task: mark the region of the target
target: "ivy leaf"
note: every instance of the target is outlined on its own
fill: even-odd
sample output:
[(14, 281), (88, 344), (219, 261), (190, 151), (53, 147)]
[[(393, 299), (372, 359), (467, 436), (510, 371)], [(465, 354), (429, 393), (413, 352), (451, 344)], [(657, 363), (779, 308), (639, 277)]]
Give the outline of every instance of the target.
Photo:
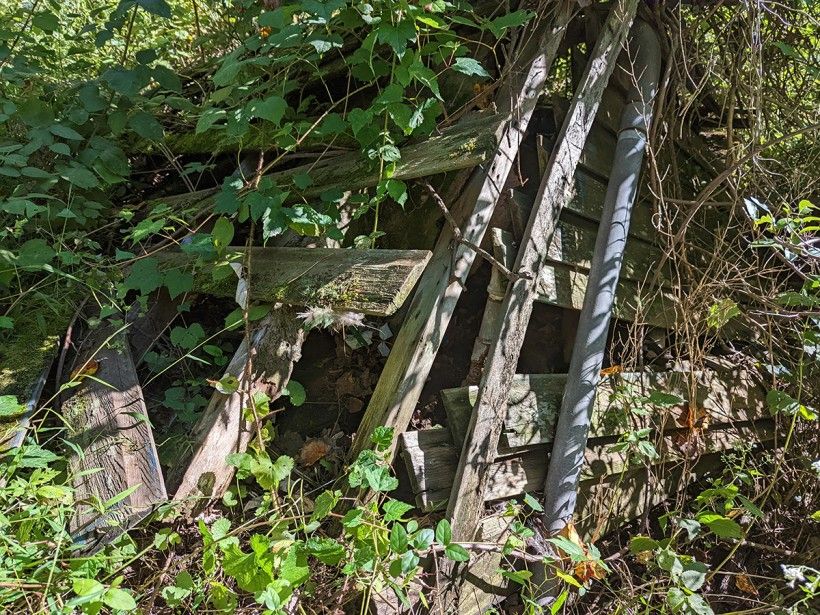
[(462, 57), (456, 59), (452, 67), (454, 71), (470, 76), (475, 76), (489, 79), (490, 75), (477, 60), (470, 58)]
[(413, 506), (404, 502), (393, 499), (388, 499), (382, 506), (384, 514), (384, 521), (386, 522), (399, 521), (404, 515), (404, 514), (412, 510)]
[(43, 101), (36, 98), (32, 98), (25, 101), (19, 105), (19, 117), (28, 125), (33, 127), (42, 126), (53, 123), (54, 119), (52, 108)]
[(152, 14), (168, 19), (172, 16), (171, 8), (165, 0), (136, 0), (136, 5), (142, 8), (146, 11)]

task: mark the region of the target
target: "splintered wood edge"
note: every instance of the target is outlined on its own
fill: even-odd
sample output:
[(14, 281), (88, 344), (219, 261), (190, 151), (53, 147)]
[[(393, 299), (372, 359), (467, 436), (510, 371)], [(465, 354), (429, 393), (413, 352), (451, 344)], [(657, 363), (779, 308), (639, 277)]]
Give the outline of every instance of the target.
[(394, 299), (390, 303), (384, 310), (382, 316), (391, 316), (403, 305), (416, 285), (432, 256), (432, 252), (428, 250), (418, 251), (421, 255), (407, 273), (404, 281), (399, 288)]

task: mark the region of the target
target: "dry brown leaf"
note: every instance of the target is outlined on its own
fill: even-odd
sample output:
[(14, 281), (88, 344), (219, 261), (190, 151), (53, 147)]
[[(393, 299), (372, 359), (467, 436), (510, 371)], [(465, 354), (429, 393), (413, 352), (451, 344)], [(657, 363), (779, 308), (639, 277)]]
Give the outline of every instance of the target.
[(621, 373), (623, 369), (622, 365), (615, 365), (607, 368), (601, 369), (600, 373), (600, 377), (605, 377)]
[(744, 574), (738, 574), (735, 578), (735, 582), (738, 589), (744, 593), (751, 595), (757, 596), (759, 593), (756, 587), (753, 583), (748, 575)]
[(314, 439), (306, 442), (299, 453), (300, 462), (306, 466), (311, 466), (327, 456), (330, 451), (331, 447), (328, 443), (321, 439)]
[(99, 362), (92, 359), (73, 371), (70, 376), (70, 380), (74, 380), (88, 376), (92, 376), (96, 374), (99, 368)]
[[(583, 583), (593, 579), (599, 580), (605, 578), (606, 572), (597, 561), (585, 561), (576, 563), (574, 570), (574, 574), (577, 579)], [(588, 554), (588, 548), (581, 538), (572, 522), (568, 522), (558, 534), (581, 548), (584, 552)]]

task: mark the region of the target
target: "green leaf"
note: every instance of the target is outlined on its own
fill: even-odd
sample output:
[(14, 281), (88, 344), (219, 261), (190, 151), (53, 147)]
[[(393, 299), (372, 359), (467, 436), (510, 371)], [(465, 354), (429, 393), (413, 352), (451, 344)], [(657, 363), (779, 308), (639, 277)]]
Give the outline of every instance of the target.
[(436, 526), (435, 535), (436, 541), (441, 545), (446, 546), (450, 544), (452, 537), (452, 530), (449, 521), (446, 519), (441, 519)]
[(101, 594), (105, 590), (105, 586), (97, 580), (88, 578), (74, 578), (72, 587), (75, 594), (84, 597), (99, 593)]
[(234, 227), (230, 220), (220, 216), (215, 223), (211, 234), (214, 245), (218, 251), (228, 247), (234, 236)]
[(132, 611), (136, 609), (137, 605), (130, 593), (123, 589), (111, 587), (103, 595), (102, 599), (103, 603), (113, 609), (123, 611)]
[(193, 350), (200, 342), (206, 338), (205, 332), (202, 326), (198, 323), (194, 323), (187, 327), (177, 326), (173, 328), (170, 334), (170, 339), (173, 344), (185, 350)]
[(59, 26), (59, 21), (56, 15), (50, 11), (45, 11), (35, 14), (32, 20), (32, 25), (48, 33), (58, 30)]
[(309, 538), (305, 544), (305, 548), (308, 554), (314, 556), (321, 562), (328, 565), (333, 566), (337, 565), (345, 556), (345, 549), (343, 545), (330, 538)]
[(652, 390), (648, 396), (650, 403), (663, 407), (668, 407), (680, 405), (686, 402), (685, 400), (675, 395), (656, 390)]
[(83, 136), (73, 129), (61, 124), (55, 124), (49, 127), (49, 131), (53, 134), (59, 137), (69, 140), (83, 140)]
[(391, 550), (395, 553), (403, 553), (407, 547), (407, 531), (401, 523), (396, 522), (391, 526), (389, 542)]
[(392, 444), (393, 438), (393, 428), (384, 426), (380, 426), (375, 428), (371, 436), (371, 441), (379, 451), (387, 449)]
[(333, 491), (324, 491), (317, 497), (314, 503), (314, 509), (310, 519), (311, 522), (320, 521), (325, 518), (330, 514), (341, 499), (341, 492), (337, 490)]
[(449, 559), (454, 561), (463, 562), (469, 561), (470, 557), (468, 552), (462, 545), (451, 543), (445, 547), (444, 555)]
[[(0, 316), (0, 329), (14, 329), (14, 321), (11, 317), (5, 316)], [(0, 408), (2, 407), (2, 402), (0, 402)], [(2, 410), (0, 409), (0, 416), (2, 414)], [(0, 400), (3, 398), (0, 396)]]
[(525, 24), (535, 16), (535, 13), (524, 10), (520, 10), (504, 14), (497, 18), (487, 23), (486, 27), (498, 38), (502, 37), (507, 29), (514, 27), (519, 27)]
[(393, 499), (389, 499), (381, 505), (384, 513), (384, 519), (385, 523), (399, 520), (403, 518), (404, 514), (413, 509), (412, 505)]
[(90, 113), (98, 112), (108, 107), (108, 103), (100, 96), (98, 87), (94, 84), (88, 84), (79, 89), (78, 96), (83, 107)]
[(452, 66), (453, 70), (460, 73), (471, 76), (476, 76), (489, 79), (490, 75), (477, 60), (472, 58), (462, 57), (461, 58), (457, 58)]
[(710, 513), (704, 513), (698, 516), (698, 521), (709, 528), (717, 537), (725, 539), (743, 539), (744, 533), (740, 525), (733, 520), (718, 514)]
[(291, 587), (297, 587), (304, 583), (309, 577), (310, 571), (304, 546), (300, 542), (292, 545), (285, 560), (282, 564), (280, 570), (280, 577), (290, 583)]
[(43, 239), (30, 239), (21, 246), (17, 261), (18, 266), (23, 267), (40, 267), (51, 262), (56, 254), (49, 244)]
[(524, 496), (524, 501), (533, 511), (538, 512), (543, 512), (544, 510), (541, 504), (531, 494), (527, 493)]
[(168, 19), (172, 16), (171, 8), (165, 0), (136, 0), (136, 5), (142, 8), (146, 11), (152, 14)]
[(211, 128), (218, 121), (226, 117), (227, 113), (224, 109), (210, 108), (205, 110), (199, 118), (195, 127), (195, 134), (202, 134)]
[(129, 125), (137, 134), (145, 139), (153, 141), (162, 141), (164, 134), (162, 126), (151, 114), (144, 111), (138, 111), (129, 118)]
[(690, 562), (684, 566), (684, 570), (680, 575), (680, 582), (685, 588), (693, 592), (697, 591), (702, 587), (706, 580), (707, 567), (703, 564), (698, 562)]
[(50, 106), (43, 101), (37, 98), (31, 98), (19, 104), (18, 111), (20, 119), (28, 125), (34, 127), (52, 124), (54, 120), (54, 115)]
[(61, 177), (77, 187), (87, 189), (93, 188), (98, 186), (99, 182), (96, 176), (89, 170), (85, 167), (76, 164), (68, 167), (58, 167), (57, 170)]
[(302, 384), (296, 381), (292, 380), (288, 382), (288, 383), (285, 389), (283, 389), (282, 394), (289, 397), (291, 405), (298, 407), (304, 404), (306, 397), (306, 392)]
[(629, 547), (630, 551), (634, 554), (640, 553), (646, 551), (653, 551), (660, 546), (656, 540), (646, 536), (636, 536), (631, 539)]
[(274, 95), (263, 100), (251, 104), (251, 112), (252, 116), (267, 120), (277, 125), (279, 125), (288, 107), (287, 103), (282, 97)]
[(192, 274), (180, 269), (172, 269), (165, 272), (164, 282), (169, 292), (171, 299), (175, 299), (176, 297), (192, 290), (194, 282), (194, 278)]
[(150, 257), (137, 260), (132, 266), (129, 274), (123, 283), (124, 290), (136, 290), (145, 295), (153, 291), (162, 286), (163, 280), (163, 276), (158, 268), (158, 263), (156, 259)]
[(384, 22), (379, 25), (376, 30), (377, 42), (388, 44), (399, 57), (403, 56), (407, 48), (407, 44), (409, 40), (415, 39), (416, 35), (416, 29), (414, 23), (409, 20), (404, 20), (395, 25), (388, 22)]

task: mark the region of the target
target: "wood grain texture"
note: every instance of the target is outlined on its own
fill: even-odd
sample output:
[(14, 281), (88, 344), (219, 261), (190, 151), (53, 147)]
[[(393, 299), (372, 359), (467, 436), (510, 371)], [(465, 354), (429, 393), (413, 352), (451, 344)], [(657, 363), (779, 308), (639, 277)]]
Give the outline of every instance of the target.
[(142, 310), (137, 303), (130, 311), (126, 319), (130, 324), (128, 331), (128, 336), (131, 352), (135, 365), (140, 366), (146, 354), (177, 317), (182, 296), (172, 300), (166, 288), (162, 288), (149, 298), (147, 310)]
[[(433, 429), (404, 433), (401, 439), (401, 456), (410, 474), (418, 508), (426, 512), (441, 510), (449, 497), (454, 479), (458, 447), (453, 443), (447, 430)], [(771, 419), (735, 426), (721, 426), (698, 433), (676, 428), (665, 433), (658, 448), (661, 457), (655, 464), (663, 463), (672, 467), (712, 453), (729, 450), (742, 443), (769, 442), (775, 435), (774, 425)], [(542, 490), (547, 468), (545, 462), (551, 446), (541, 443), (511, 457), (498, 457), (488, 466), (485, 501), (505, 499)], [(585, 465), (581, 481), (598, 481), (603, 478), (617, 475), (643, 465), (643, 461), (633, 465), (627, 453), (611, 451), (612, 439), (591, 439), (585, 454)]]
[[(390, 426), (397, 435), (406, 430), (474, 260), (474, 251), (460, 244), (453, 253), (454, 234), (449, 225), (445, 225), (435, 247), (432, 259), (420, 281), (407, 315), (396, 339), (352, 445), (351, 457), (355, 458), (360, 451), (370, 447), (370, 437), (374, 429), (380, 426)], [(562, 3), (555, 14), (540, 15), (538, 22), (522, 33), (523, 46), (514, 52), (512, 62), (498, 91), (496, 105), (504, 120), (498, 147), (486, 166), (478, 168), (451, 211), (454, 218), (460, 225), (463, 237), (474, 244), (480, 244), (487, 229), (496, 204), (510, 172), (573, 10), (571, 3)]]
[(239, 379), (239, 390), (232, 394), (222, 394), (215, 390), (208, 406), (194, 427), (191, 440), (193, 448), (187, 453), (180, 450), (180, 460), (168, 471), (168, 489), (174, 491), (174, 500), (185, 501), (188, 508), (199, 506), (198, 501), (221, 497), (233, 478), (235, 468), (227, 463), (228, 454), (245, 451), (254, 433), (254, 426), (244, 417), (244, 410), (249, 407), (249, 401), (255, 392), (264, 392), (272, 401), (278, 398), (289, 380), (293, 366), (300, 358), (305, 332), (299, 319), (291, 308), (278, 306), (252, 330), (249, 340), (245, 338), (224, 372)]
[[(397, 162), (392, 178), (402, 180), (418, 178), (476, 166), (488, 160), (498, 146), (499, 128), (505, 117), (481, 112), (425, 141), (401, 146), (401, 158)], [(315, 197), (328, 190), (353, 191), (375, 186), (382, 177), (378, 166), (357, 151), (349, 154), (323, 157), (318, 161), (282, 171), (275, 171), (266, 176), (283, 189), (290, 191), (290, 202)], [(174, 209), (211, 207), (221, 188), (210, 188), (194, 192), (155, 199), (146, 203), (146, 208), (158, 204), (166, 204)], [(300, 190), (293, 182), (293, 178), (305, 174), (311, 176), (312, 184)]]
[[(302, 306), (328, 306), (338, 311), (352, 311), (378, 316), (390, 316), (402, 305), (421, 275), (432, 254), (427, 250), (364, 250), (331, 248), (271, 247), (250, 248), (251, 274), (248, 286), (250, 299), (257, 301)], [(233, 274), (215, 282), (208, 267), (194, 272), (194, 291), (221, 297), (235, 297), (238, 278)], [(189, 269), (195, 259), (188, 254), (168, 251), (157, 254), (162, 269), (179, 268)], [(237, 262), (242, 263), (246, 248), (230, 247), (226, 250)]]
[[(165, 487), (145, 403), (129, 348), (124, 327), (117, 322), (107, 322), (90, 331), (84, 341), (74, 364), (76, 370), (94, 360), (98, 368), (95, 374), (83, 378), (80, 385), (69, 390), (69, 397), (61, 404), (69, 441), (83, 454), (78, 456), (72, 446), (68, 455), (77, 506), (70, 528), (73, 538), (91, 549), (101, 546), (137, 523), (167, 498)], [(135, 490), (101, 515), (93, 504), (105, 502), (130, 489)]]
[(504, 318), (485, 365), (484, 375), (453, 483), (447, 513), (452, 520), (454, 540), (471, 541), (483, 511), (484, 495), (490, 476), (488, 471), (495, 458), (508, 395), (538, 289), (537, 282), (546, 259), (549, 245), (561, 212), (571, 196), (572, 181), (605, 88), (627, 35), (638, 5), (638, 0), (621, 0), (613, 3), (605, 25), (591, 54), (589, 62), (574, 96), (540, 186), (534, 207), (513, 270), (530, 274), (531, 278), (518, 278), (509, 283), (502, 310)]
[[(591, 437), (618, 436), (628, 429), (634, 430), (646, 427), (684, 427), (690, 417), (699, 425), (705, 423), (713, 427), (737, 422), (753, 421), (767, 417), (766, 391), (749, 371), (741, 369), (729, 370), (704, 370), (693, 372), (622, 373), (605, 378), (597, 389), (591, 424)], [(510, 390), (499, 451), (551, 442), (566, 381), (566, 374), (544, 374), (540, 375), (515, 375)], [(458, 444), (462, 442), (469, 417), (478, 395), (478, 386), (442, 390), (441, 395), (453, 441)], [(675, 395), (684, 401), (681, 405), (665, 406), (638, 401), (654, 391)], [(640, 402), (650, 414), (645, 417), (630, 412)], [(692, 416), (691, 408), (697, 408)]]

